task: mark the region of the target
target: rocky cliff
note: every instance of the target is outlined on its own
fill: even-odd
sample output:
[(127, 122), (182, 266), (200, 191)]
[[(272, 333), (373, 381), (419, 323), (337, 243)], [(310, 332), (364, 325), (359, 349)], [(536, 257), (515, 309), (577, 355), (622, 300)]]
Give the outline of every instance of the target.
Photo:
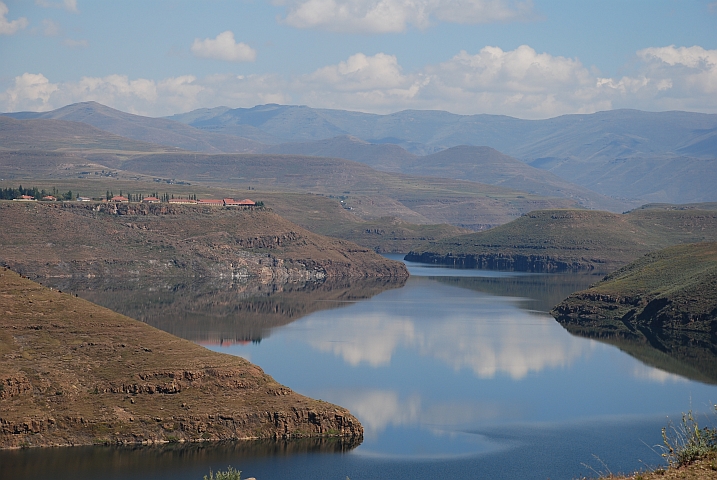
[(264, 282), (315, 281), (328, 278), (391, 277), (408, 277), (404, 264), (385, 259), (371, 250), (346, 241), (314, 234), (265, 209), (239, 210), (205, 206), (150, 204), (64, 203), (46, 204), (38, 203), (0, 202), (0, 246), (0, 263), (30, 277), (155, 276), (187, 276), (232, 278), (251, 277)]

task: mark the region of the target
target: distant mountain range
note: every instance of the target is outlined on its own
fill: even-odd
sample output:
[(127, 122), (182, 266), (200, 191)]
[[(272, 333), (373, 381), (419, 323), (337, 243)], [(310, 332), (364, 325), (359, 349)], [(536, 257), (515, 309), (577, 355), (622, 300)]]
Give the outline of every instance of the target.
[(132, 115), (92, 102), (66, 106), (53, 112), (37, 113), (28, 112), (5, 114), (16, 119), (60, 119), (86, 123), (102, 130), (134, 140), (206, 153), (252, 153), (306, 155), (354, 160), (381, 171), (466, 180), (502, 186), (537, 194), (571, 198), (586, 207), (615, 211), (649, 202), (685, 203), (717, 200), (717, 115), (677, 112), (652, 113), (633, 110), (617, 110), (586, 115), (567, 115), (545, 120), (526, 120), (494, 115), (457, 115), (439, 111), (405, 111), (387, 115), (312, 108), (304, 106), (265, 105), (251, 108), (232, 109), (225, 107), (198, 110), (161, 119)]

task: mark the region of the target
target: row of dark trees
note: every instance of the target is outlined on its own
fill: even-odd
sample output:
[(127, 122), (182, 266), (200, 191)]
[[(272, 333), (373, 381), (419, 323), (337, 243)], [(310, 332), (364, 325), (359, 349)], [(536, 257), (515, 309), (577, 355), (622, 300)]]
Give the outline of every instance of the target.
[(53, 196), (60, 200), (74, 200), (79, 194), (75, 194), (70, 190), (65, 193), (58, 192), (56, 188), (53, 187), (52, 191), (46, 191), (45, 189), (39, 190), (35, 187), (29, 188), (25, 188), (20, 185), (17, 189), (11, 188), (0, 189), (0, 200), (12, 200), (20, 197), (24, 195), (30, 196), (38, 200), (39, 200), (46, 196)]

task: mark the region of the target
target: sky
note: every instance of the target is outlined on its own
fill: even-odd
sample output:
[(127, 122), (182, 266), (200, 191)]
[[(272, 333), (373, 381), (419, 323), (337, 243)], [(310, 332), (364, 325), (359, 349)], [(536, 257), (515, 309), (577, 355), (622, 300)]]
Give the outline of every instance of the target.
[(151, 116), (164, 116), (218, 106), (236, 108), (275, 103), (385, 114), (408, 109), (443, 110), (459, 114), (496, 114), (535, 119), (624, 108), (652, 111), (679, 110), (717, 114), (717, 0), (182, 0), (0, 0), (0, 112), (47, 111), (77, 102), (92, 100), (124, 111)]

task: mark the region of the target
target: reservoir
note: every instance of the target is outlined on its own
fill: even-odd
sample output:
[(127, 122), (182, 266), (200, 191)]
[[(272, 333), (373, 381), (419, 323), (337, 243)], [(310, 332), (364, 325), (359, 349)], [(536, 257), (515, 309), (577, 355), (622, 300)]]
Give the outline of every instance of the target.
[[(701, 425), (711, 425), (717, 400), (716, 377), (682, 358), (672, 358), (648, 345), (572, 336), (547, 311), (566, 296), (599, 280), (601, 276), (460, 270), (408, 263), (411, 278), (395, 285), (384, 281), (297, 286), (196, 284), (182, 282), (148, 286), (124, 282), (120, 285), (59, 281), (55, 286), (221, 352), (247, 358), (285, 385), (302, 394), (344, 406), (359, 418), (366, 431), (361, 444), (334, 440), (179, 445), (159, 447), (96, 447), (41, 449), (0, 452), (0, 478), (95, 479), (200, 479), (211, 470), (225, 470), (229, 465), (256, 479), (496, 479), (504, 478), (567, 479), (638, 470), (663, 464), (661, 428), (680, 420), (681, 413), (692, 409)], [(704, 357), (702, 350), (686, 357)]]

